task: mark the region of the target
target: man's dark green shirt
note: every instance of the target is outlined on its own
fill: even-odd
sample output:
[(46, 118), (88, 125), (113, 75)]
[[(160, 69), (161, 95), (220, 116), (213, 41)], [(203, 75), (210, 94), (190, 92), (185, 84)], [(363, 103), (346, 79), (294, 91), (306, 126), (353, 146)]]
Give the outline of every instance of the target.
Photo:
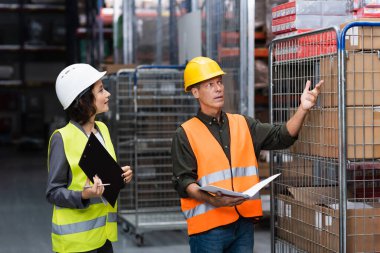
[[(188, 197), (186, 190), (188, 185), (197, 181), (197, 161), (186, 134), (183, 128), (179, 126), (173, 138), (172, 145), (173, 181), (174, 186), (179, 195), (184, 198)], [(250, 117), (245, 116), (253, 141), (256, 157), (258, 158), (261, 150), (283, 149), (289, 147), (296, 141), (297, 137), (291, 137), (285, 125), (272, 125), (267, 123), (263, 123)], [(199, 111), (196, 117), (204, 123), (223, 149), (230, 162), (230, 134), (228, 120), (226, 113), (222, 112), (220, 123), (216, 118), (206, 115), (200, 111)]]

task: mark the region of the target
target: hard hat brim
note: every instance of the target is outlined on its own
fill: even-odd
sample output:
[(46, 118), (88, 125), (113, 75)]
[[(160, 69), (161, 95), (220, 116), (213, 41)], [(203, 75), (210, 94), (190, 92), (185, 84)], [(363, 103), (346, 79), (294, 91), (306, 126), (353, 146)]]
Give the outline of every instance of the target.
[(218, 72), (211, 74), (205, 79), (199, 82), (193, 82), (195, 83), (190, 82), (187, 87), (186, 86), (185, 92), (190, 92), (192, 87), (193, 86), (198, 83), (200, 83), (206, 81), (215, 77), (220, 76), (227, 74), (226, 72), (222, 71), (218, 71)]
[[(102, 71), (104, 72), (100, 72), (95, 75), (91, 78), (89, 80), (89, 85), (85, 87), (82, 88), (84, 89), (80, 92), (82, 92), (95, 83), (99, 80), (106, 75), (107, 71)], [(66, 110), (73, 102), (74, 101), (76, 100), (79, 95), (79, 94), (75, 97), (68, 103), (67, 104), (63, 109)]]

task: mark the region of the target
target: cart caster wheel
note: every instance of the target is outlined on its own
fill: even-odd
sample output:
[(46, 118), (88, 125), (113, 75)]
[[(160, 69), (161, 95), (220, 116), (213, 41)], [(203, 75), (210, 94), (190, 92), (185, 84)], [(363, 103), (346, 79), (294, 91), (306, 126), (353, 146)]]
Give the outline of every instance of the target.
[(126, 233), (128, 233), (130, 231), (130, 227), (125, 223), (122, 223), (122, 230)]
[(142, 246), (144, 242), (144, 239), (142, 235), (136, 234), (135, 237), (135, 239), (137, 246)]

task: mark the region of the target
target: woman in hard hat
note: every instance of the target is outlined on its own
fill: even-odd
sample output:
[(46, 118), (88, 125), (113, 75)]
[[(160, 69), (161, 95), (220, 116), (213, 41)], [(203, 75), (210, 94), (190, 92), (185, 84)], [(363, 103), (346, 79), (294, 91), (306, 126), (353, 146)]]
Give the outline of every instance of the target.
[[(56, 94), (70, 120), (66, 126), (55, 131), (50, 138), (48, 152), (48, 178), (46, 196), (47, 200), (54, 205), (52, 223), (52, 247), (54, 252), (113, 252), (112, 243), (117, 240), (117, 205), (113, 207), (102, 199), (103, 187), (101, 178), (94, 176), (92, 185), (78, 164), (86, 143), (91, 133), (95, 135), (116, 161), (116, 157), (108, 129), (104, 123), (95, 120), (96, 115), (108, 111), (110, 94), (104, 87), (101, 78), (107, 73), (98, 71), (88, 64), (73, 64), (62, 70), (56, 79)], [(129, 166), (124, 166), (122, 176), (126, 184), (132, 179), (132, 172)]]
[(254, 238), (254, 221), (262, 215), (261, 200), (258, 195), (248, 199), (241, 197), (233, 197), (220, 194), (213, 195), (198, 189), (203, 186), (212, 185), (238, 192), (242, 192), (259, 182), (257, 157), (261, 149), (282, 149), (291, 146), (295, 141), (310, 108), (315, 105), (323, 81), (317, 84), (313, 90), (309, 91), (310, 85), (309, 80), (301, 97), (301, 103), (295, 115), (284, 125), (276, 125), (264, 124), (252, 118), (236, 114), (230, 114), (222, 111), (224, 103), (224, 85), (222, 77), (225, 73), (215, 61), (206, 57), (197, 57), (188, 62), (184, 72), (185, 91), (190, 92), (198, 100), (200, 107), (197, 115), (184, 123), (177, 129), (172, 144), (173, 176), (174, 185), (181, 198), (181, 208), (187, 221), (190, 247), (192, 253), (230, 253), (253, 252)]

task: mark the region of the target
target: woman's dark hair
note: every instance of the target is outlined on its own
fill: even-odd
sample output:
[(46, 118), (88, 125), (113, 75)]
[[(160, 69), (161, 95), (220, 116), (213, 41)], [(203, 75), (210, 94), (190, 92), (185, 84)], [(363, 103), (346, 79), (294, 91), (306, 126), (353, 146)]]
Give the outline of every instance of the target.
[(90, 87), (85, 90), (80, 94), (78, 96), (68, 108), (66, 109), (66, 113), (69, 119), (78, 122), (79, 124), (83, 124), (87, 122), (90, 118), (91, 116), (95, 115), (96, 111), (96, 108), (94, 103), (95, 99), (95, 98), (92, 92), (94, 85), (91, 85)]

